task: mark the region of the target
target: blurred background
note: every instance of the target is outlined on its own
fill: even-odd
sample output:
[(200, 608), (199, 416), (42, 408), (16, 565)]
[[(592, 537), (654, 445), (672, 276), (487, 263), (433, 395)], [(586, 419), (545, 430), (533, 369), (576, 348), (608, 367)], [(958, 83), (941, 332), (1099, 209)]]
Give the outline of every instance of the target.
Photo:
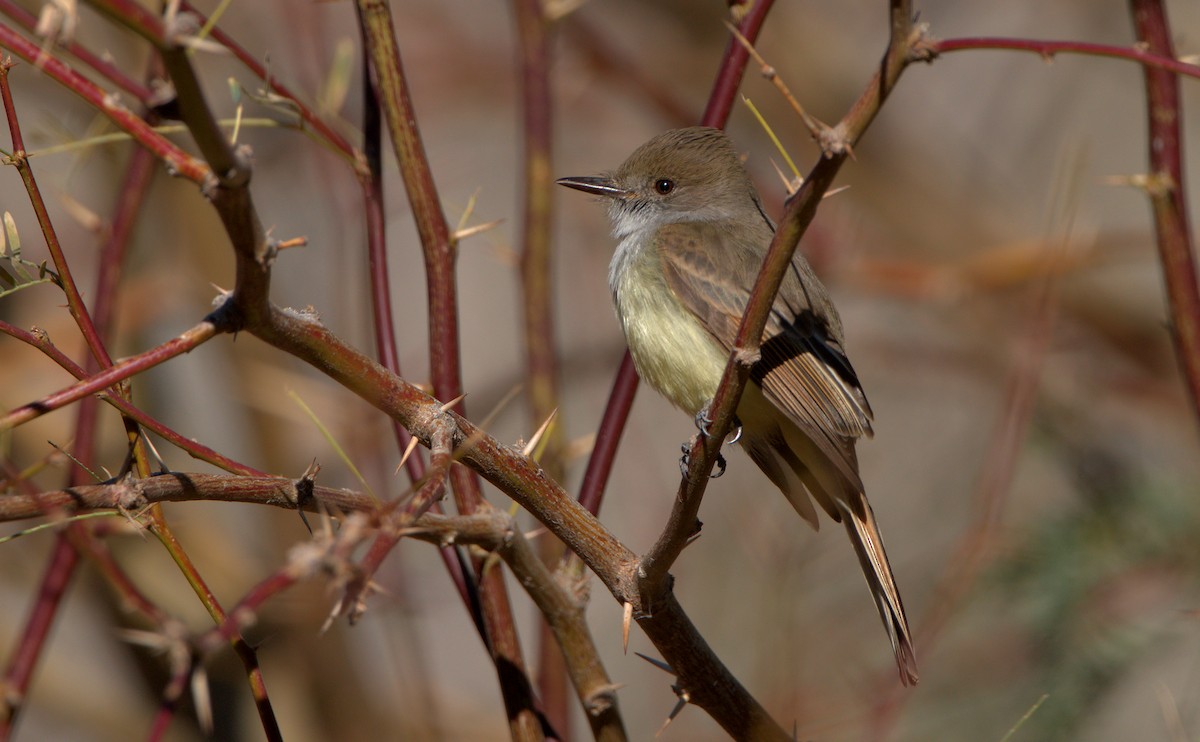
[[(678, 598), (719, 656), (778, 720), (802, 739), (991, 739), (1036, 740), (1195, 739), (1200, 733), (1200, 473), (1196, 418), (1177, 371), (1146, 196), (1118, 181), (1147, 169), (1142, 70), (1113, 59), (971, 50), (910, 68), (848, 164), (801, 246), (833, 292), (845, 322), (848, 350), (875, 410), (875, 438), (858, 446), (861, 467), (917, 637), (922, 684), (900, 689), (887, 640), (841, 528), (812, 532), (749, 461), (735, 451), (726, 476), (710, 485), (701, 514), (705, 530), (674, 567)], [(508, 730), (492, 667), (432, 548), (408, 542), (392, 553), (364, 620), (317, 633), (337, 594), (317, 580), (273, 599), (250, 631), (287, 739), (506, 739)], [(515, 23), (508, 4), (453, 0), (393, 3), (404, 62), (442, 202), (452, 225), (475, 198), (473, 222), (504, 219), (502, 226), (462, 243), (459, 263), (463, 363), (469, 415), (480, 421), (524, 380), (518, 271), (521, 147)], [(592, 0), (555, 27), (555, 177), (614, 169), (638, 144), (665, 129), (698, 122), (726, 41), (724, 2)], [(316, 457), (323, 485), (358, 486), (290, 392), (312, 407), (380, 494), (406, 490), (392, 436), (383, 417), (309, 368), (247, 336), (223, 337), (135, 380), (135, 402), (177, 430), (257, 468), (295, 477)], [(239, 138), (255, 151), (254, 198), (275, 238), (308, 237), (275, 264), (274, 302), (318, 309), (324, 323), (358, 348), (372, 349), (360, 188), (346, 163), (294, 129), (243, 128)], [(115, 632), (121, 610), (86, 569), (72, 591), (35, 680), (19, 733), (23, 738), (121, 740), (146, 734), (159, 688)], [(207, 314), (216, 287), (232, 285), (233, 257), (215, 214), (194, 187), (159, 170), (137, 229), (120, 293), (114, 355), (132, 355), (173, 337)], [(555, 317), (563, 370), (560, 421), (575, 453), (564, 485), (575, 492), (624, 347), (605, 283), (612, 245), (603, 206), (577, 192), (555, 193)], [(778, 1), (758, 47), (813, 116), (835, 123), (862, 91), (886, 46), (886, 3), (864, 0)], [(221, 25), (297, 92), (336, 104), (342, 131), (357, 144), (361, 100), (352, 3), (232, 3)], [(678, 446), (694, 432), (692, 421), (645, 388), (639, 391), (600, 517), (634, 551), (647, 549), (663, 526), (678, 483)], [(228, 606), (279, 566), (307, 533), (293, 513), (238, 505), (179, 504), (166, 509), (185, 546)], [(1128, 8), (1120, 2), (995, 3), (930, 0), (917, 4), (934, 37), (1001, 36), (1133, 44)], [(108, 221), (131, 145), (110, 143), (32, 160), (78, 281), (92, 292), (101, 228)], [(631, 653), (655, 651), (636, 630), (622, 654), (620, 608), (600, 585), (593, 590), (590, 619), (632, 739), (650, 739), (673, 707), (672, 678)], [(403, 375), (421, 383), (428, 377), (424, 278), (416, 235), (390, 149), (385, 153), (392, 284)], [(14, 96), (31, 151), (81, 140), (112, 130), (100, 116), (27, 64), (13, 72)], [(0, 649), (7, 662), (33, 599), (53, 537), (42, 533), (0, 546)], [(201, 632), (211, 623), (166, 555), (151, 539), (113, 539), (120, 560), (151, 596)], [(9, 409), (67, 385), (72, 379), (32, 349), (0, 336), (0, 407)], [(56, 289), (43, 285), (0, 300), (0, 319), (42, 329), (78, 360), (83, 346)], [(240, 668), (227, 651), (210, 665), (222, 739), (261, 737)], [(739, 101), (727, 127), (775, 216), (784, 198), (769, 139)], [(777, 92), (750, 67), (743, 87), (805, 171), (820, 153)], [(0, 439), (10, 461), (28, 467), (71, 441), (74, 414), (62, 410)], [(77, 38), (140, 78), (148, 56), (146, 44), (82, 8)], [(250, 91), (261, 85), (230, 56), (197, 55), (214, 110), (233, 116), (229, 77)], [(48, 258), (15, 169), (0, 172), (0, 208), (14, 215), (28, 260)], [(514, 444), (535, 431), (524, 394), (500, 408), (490, 432)], [(1168, 2), (1179, 55), (1198, 52), (1200, 5)], [(685, 709), (661, 739), (720, 739), (722, 732), (701, 710)], [(120, 469), (125, 443), (117, 416), (102, 410), (106, 468)], [(511, 584), (528, 657), (535, 645), (534, 608)], [(165, 461), (182, 472), (210, 469), (162, 444)], [(56, 456), (38, 484), (60, 487), (70, 463)], [(1187, 113), (1199, 102), (1195, 80), (1183, 81)], [(173, 739), (199, 737), (178, 720)], [(246, 116), (276, 115), (249, 102)]]

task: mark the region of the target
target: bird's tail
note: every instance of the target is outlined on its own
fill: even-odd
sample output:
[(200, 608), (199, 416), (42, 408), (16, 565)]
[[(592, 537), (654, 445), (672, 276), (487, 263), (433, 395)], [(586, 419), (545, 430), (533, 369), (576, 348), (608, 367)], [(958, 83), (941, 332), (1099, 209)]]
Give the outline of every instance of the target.
[[(742, 445), (753, 460), (787, 497), (799, 514), (815, 528), (819, 526), (814, 500), (834, 519), (844, 524), (894, 650), (901, 683), (914, 686), (919, 680), (911, 635), (901, 600), (872, 510), (858, 482), (853, 482), (805, 437), (797, 433), (788, 440), (792, 447), (775, 442), (747, 436)], [(853, 472), (857, 469), (852, 448), (847, 448), (847, 467)], [(806, 461), (818, 468), (806, 465)]]
[(863, 571), (892, 644), (902, 683), (907, 686), (915, 685), (918, 681), (917, 665), (911, 636), (900, 595), (896, 586), (880, 533), (871, 508), (865, 497), (859, 494), (858, 509), (840, 499), (837, 500), (848, 535), (858, 557)]

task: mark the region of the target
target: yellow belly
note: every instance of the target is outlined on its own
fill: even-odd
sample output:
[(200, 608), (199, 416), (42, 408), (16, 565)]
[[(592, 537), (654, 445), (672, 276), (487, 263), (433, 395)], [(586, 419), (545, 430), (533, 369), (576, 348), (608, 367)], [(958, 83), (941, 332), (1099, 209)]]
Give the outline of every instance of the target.
[(729, 356), (703, 328), (699, 321), (680, 303), (658, 275), (644, 264), (630, 266), (615, 282), (614, 298), (629, 348), (640, 377), (682, 410), (694, 415), (712, 399)]

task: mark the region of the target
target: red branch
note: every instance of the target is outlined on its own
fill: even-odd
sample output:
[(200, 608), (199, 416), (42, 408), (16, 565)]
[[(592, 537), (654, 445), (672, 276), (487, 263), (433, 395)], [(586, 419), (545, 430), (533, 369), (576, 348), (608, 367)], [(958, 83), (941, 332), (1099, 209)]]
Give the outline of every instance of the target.
[(1200, 78), (1200, 66), (1178, 61), (1170, 52), (1164, 53), (1158, 51), (1086, 42), (1050, 40), (1038, 40), (998, 37), (971, 37), (931, 41), (927, 48), (937, 55), (956, 51), (989, 49), (1023, 51), (1034, 53), (1049, 59), (1061, 53), (1079, 54), (1123, 59), (1137, 62), (1147, 67), (1163, 70)]
[[(1144, 69), (1147, 94), (1150, 172), (1145, 187), (1150, 198), (1172, 320), (1172, 334), (1177, 355), (1194, 405), (1200, 416), (1200, 288), (1197, 283), (1197, 268), (1188, 217), (1183, 165), (1182, 112), (1178, 80), (1173, 72), (1147, 65)], [(1170, 29), (1165, 9), (1159, 0), (1130, 0), (1136, 36), (1157, 57), (1174, 58)]]
[(206, 184), (211, 177), (211, 170), (200, 160), (186, 153), (152, 128), (139, 116), (124, 106), (113, 96), (56, 58), (42, 55), (39, 47), (22, 37), (10, 27), (0, 24), (0, 48), (8, 49), (24, 60), (35, 64), (48, 75), (110, 118), (118, 128), (132, 136), (137, 142), (151, 151), (176, 174), (200, 184)]

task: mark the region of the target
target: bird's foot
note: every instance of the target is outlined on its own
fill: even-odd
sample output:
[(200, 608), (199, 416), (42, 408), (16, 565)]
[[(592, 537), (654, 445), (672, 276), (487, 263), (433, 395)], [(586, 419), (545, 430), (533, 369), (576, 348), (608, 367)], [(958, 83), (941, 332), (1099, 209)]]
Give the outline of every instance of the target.
[[(711, 400), (696, 414), (694, 420), (697, 428), (704, 437), (710, 437), (710, 432), (709, 428), (714, 421), (709, 415)], [(731, 445), (738, 443), (741, 439), (743, 434), (743, 427), (739, 419), (735, 416), (733, 422), (734, 427), (730, 435), (727, 437), (726, 444)]]

